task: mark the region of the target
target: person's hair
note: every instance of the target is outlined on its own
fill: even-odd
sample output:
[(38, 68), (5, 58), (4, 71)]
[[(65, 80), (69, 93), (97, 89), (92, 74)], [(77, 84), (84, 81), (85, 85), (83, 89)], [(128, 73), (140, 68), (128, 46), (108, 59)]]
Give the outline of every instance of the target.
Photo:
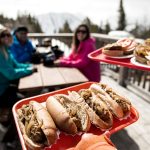
[(80, 43), (80, 42), (77, 37), (78, 30), (82, 27), (84, 27), (86, 31), (86, 36), (84, 40), (88, 39), (90, 36), (90, 32), (89, 28), (86, 24), (82, 24), (80, 25), (79, 25), (75, 31), (73, 38), (73, 45), (75, 49), (75, 52), (77, 52), (78, 47)]
[(2, 46), (1, 40), (1, 37), (4, 32), (9, 32), (11, 36), (10, 37), (10, 42), (14, 41), (13, 40), (12, 36), (9, 30), (10, 29), (7, 29), (3, 30), (0, 34), (0, 48), (2, 52), (3, 53), (5, 58), (7, 59), (8, 57), (7, 50), (6, 52), (6, 48), (3, 44)]
[(28, 32), (28, 28), (25, 26), (19, 26), (21, 27), (17, 27), (14, 32), (14, 35), (19, 32), (22, 31), (29, 33)]

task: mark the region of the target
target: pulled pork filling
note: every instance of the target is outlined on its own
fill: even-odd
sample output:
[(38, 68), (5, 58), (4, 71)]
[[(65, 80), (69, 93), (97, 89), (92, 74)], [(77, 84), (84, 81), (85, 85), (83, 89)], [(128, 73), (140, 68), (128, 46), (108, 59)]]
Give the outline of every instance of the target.
[(23, 105), (21, 109), (19, 109), (18, 113), (20, 121), (25, 125), (25, 130), (27, 135), (33, 142), (38, 143), (39, 143), (43, 144), (46, 140), (46, 138), (41, 128), (42, 124), (43, 123), (39, 124), (36, 118), (36, 115), (34, 111), (33, 112), (33, 108), (31, 104), (30, 106), (29, 104), (27, 105)]
[(90, 98), (88, 97), (92, 97), (92, 94), (90, 90), (88, 89), (83, 89), (85, 90), (80, 90), (79, 93), (82, 98), (86, 100)]
[(110, 120), (110, 115), (108, 111), (109, 110), (107, 110), (103, 108), (98, 104), (94, 103), (93, 105), (93, 109), (98, 116), (100, 116), (101, 119), (106, 122), (109, 120)]
[[(72, 117), (74, 123), (76, 124), (78, 131), (82, 131), (83, 127), (82, 129), (83, 124), (84, 126), (85, 120), (87, 118), (82, 116), (86, 115), (85, 114), (84, 110), (83, 112), (80, 106), (72, 102), (63, 101), (65, 100), (62, 98), (58, 99), (60, 98), (56, 97), (58, 101), (59, 101), (69, 114), (70, 117), (71, 115), (71, 119)], [(84, 118), (85, 118), (84, 120), (83, 118)]]
[(125, 101), (118, 95), (114, 92), (113, 92), (111, 88), (106, 88), (106, 86), (102, 84), (101, 87), (109, 94), (111, 98), (117, 102), (120, 106), (125, 114), (129, 112), (129, 109)]
[(92, 99), (92, 95), (91, 91), (87, 89), (88, 90), (81, 91), (80, 93), (81, 97), (85, 99), (86, 103), (88, 104), (90, 108), (92, 108), (95, 112), (103, 121), (107, 122), (110, 118), (109, 111), (101, 107), (101, 105), (97, 102), (93, 100)]

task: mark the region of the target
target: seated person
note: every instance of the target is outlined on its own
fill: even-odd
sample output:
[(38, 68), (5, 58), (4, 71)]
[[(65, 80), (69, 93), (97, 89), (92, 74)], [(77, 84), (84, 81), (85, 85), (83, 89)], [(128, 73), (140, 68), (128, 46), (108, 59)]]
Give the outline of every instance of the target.
[(32, 55), (35, 51), (35, 49), (32, 44), (30, 40), (28, 38), (27, 33), (28, 35), (28, 31), (27, 27), (21, 26), (23, 27), (18, 27), (14, 32), (13, 43), (10, 48), (11, 52), (16, 60), (21, 63), (31, 62), (32, 56)]
[(90, 34), (88, 26), (84, 24), (81, 24), (76, 30), (73, 39), (73, 43), (72, 50), (69, 56), (68, 57), (64, 57), (59, 60), (55, 61), (55, 65), (57, 66), (68, 67), (74, 67), (79, 69), (89, 80), (89, 81), (93, 81), (98, 82), (100, 81), (100, 65), (99, 63), (92, 60), (88, 58), (88, 54), (95, 50), (95, 41), (94, 39), (90, 37)]
[[(6, 143), (7, 142), (11, 142), (14, 140), (14, 136), (17, 135), (14, 125), (13, 126), (14, 121), (12, 118), (12, 110), (11, 112), (12, 107), (17, 100), (18, 100), (17, 95), (17, 90), (18, 80), (21, 78), (31, 74), (37, 70), (30, 64), (22, 64), (17, 62), (13, 57), (10, 51), (9, 52), (9, 47), (12, 43), (12, 37), (9, 30), (7, 28), (3, 27), (1, 27), (0, 30), (0, 123), (5, 126), (9, 127), (2, 140), (2, 142)], [(16, 82), (17, 80), (17, 84)]]
[[(35, 68), (33, 68), (31, 64), (23, 64), (17, 63), (17, 62), (13, 57), (10, 51), (9, 52), (9, 47), (12, 42), (12, 37), (8, 29), (4, 27), (0, 28), (0, 108), (11, 108), (16, 101), (17, 99), (16, 95), (17, 89), (17, 85), (16, 80), (19, 80), (22, 77), (32, 74), (35, 70)], [(12, 83), (14, 83), (13, 87), (12, 84)], [(0, 118), (1, 121), (3, 119), (1, 118)], [(0, 116), (1, 117), (2, 117), (1, 113)], [(12, 81), (14, 81), (15, 79), (15, 82)]]

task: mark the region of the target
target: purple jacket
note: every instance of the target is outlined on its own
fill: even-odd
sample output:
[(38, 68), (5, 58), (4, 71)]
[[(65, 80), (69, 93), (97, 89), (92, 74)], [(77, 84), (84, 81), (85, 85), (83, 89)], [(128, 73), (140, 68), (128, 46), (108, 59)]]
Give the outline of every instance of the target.
[(68, 57), (63, 57), (61, 60), (61, 66), (68, 67), (74, 67), (79, 69), (89, 80), (89, 81), (93, 81), (98, 82), (100, 81), (100, 63), (98, 62), (96, 62), (88, 58), (88, 54), (94, 51), (95, 49), (95, 40), (92, 38), (90, 38), (80, 43), (76, 53), (75, 54), (74, 48), (71, 53)]

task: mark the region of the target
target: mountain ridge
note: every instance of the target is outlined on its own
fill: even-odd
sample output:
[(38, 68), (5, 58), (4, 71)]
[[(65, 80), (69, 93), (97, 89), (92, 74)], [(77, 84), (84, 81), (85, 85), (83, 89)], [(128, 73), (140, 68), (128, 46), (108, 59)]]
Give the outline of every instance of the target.
[(52, 13), (43, 14), (36, 16), (36, 17), (40, 24), (43, 31), (43, 32), (47, 33), (51, 34), (49, 33), (54, 33), (58, 32), (60, 28), (62, 28), (66, 20), (69, 24), (71, 29), (74, 30), (78, 25), (82, 23), (82, 22), (85, 18), (85, 16), (81, 15), (77, 14), (79, 15), (68, 13), (54, 13), (50, 12)]

